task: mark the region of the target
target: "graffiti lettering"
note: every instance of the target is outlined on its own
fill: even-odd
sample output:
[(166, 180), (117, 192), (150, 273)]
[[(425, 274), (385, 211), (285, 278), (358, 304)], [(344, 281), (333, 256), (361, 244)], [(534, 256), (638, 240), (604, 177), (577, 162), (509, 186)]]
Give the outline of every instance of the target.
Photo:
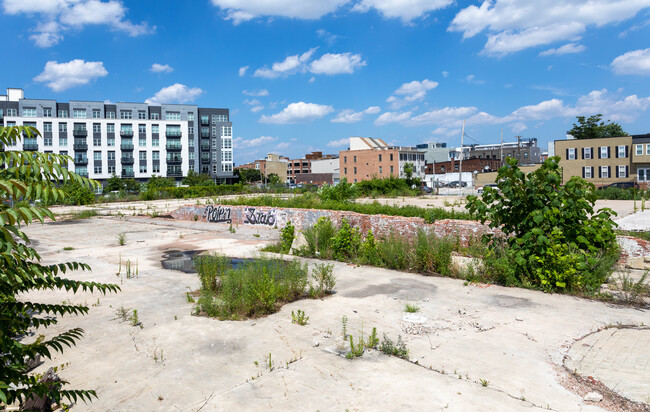
[(219, 222), (232, 223), (231, 212), (230, 208), (225, 208), (221, 206), (215, 207), (211, 205), (208, 205), (205, 210), (205, 216), (207, 221), (217, 223)]
[(256, 212), (256, 208), (246, 208), (245, 219), (244, 223), (254, 225), (260, 225), (275, 226), (277, 219), (276, 214), (276, 210), (270, 210), (266, 212), (260, 211)]

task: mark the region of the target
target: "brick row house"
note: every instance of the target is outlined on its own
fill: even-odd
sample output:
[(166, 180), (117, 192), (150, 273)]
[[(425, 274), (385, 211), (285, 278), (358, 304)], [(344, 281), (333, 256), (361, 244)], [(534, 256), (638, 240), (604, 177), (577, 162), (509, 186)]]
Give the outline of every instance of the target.
[(556, 155), (561, 157), (560, 165), (563, 173), (563, 183), (567, 182), (572, 176), (579, 176), (593, 183), (597, 186), (605, 186), (613, 183), (626, 182), (635, 182), (643, 186), (650, 184), (650, 134), (640, 135), (604, 138), (574, 139), (558, 140), (554, 142)]

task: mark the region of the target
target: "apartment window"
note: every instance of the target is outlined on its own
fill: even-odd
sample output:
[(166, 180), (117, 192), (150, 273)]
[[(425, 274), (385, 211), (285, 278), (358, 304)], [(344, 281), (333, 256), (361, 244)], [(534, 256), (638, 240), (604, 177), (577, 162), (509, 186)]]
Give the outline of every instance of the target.
[(66, 110), (59, 110), (58, 113), (58, 117), (61, 118), (67, 118), (68, 116), (68, 111)]
[(379, 166), (379, 174), (382, 174), (382, 166)]
[(212, 136), (217, 136), (217, 130), (216, 132), (217, 128), (216, 127), (212, 127)]
[[(635, 146), (635, 154), (638, 155), (643, 155), (643, 145), (639, 144), (638, 144), (636, 145)], [(649, 146), (650, 148), (650, 145)]]
[(152, 167), (152, 173), (160, 173), (160, 165), (158, 164), (153, 164)]
[(100, 165), (95, 165), (94, 168), (94, 173), (97, 174), (101, 174), (102, 172), (102, 166)]
[(600, 169), (599, 174), (601, 175), (598, 177), (603, 178), (608, 178), (610, 177), (609, 174), (610, 167), (608, 166), (601, 166)]
[(188, 112), (187, 115), (187, 120), (190, 121), (194, 121), (194, 113), (190, 112)]
[(357, 155), (353, 156), (353, 162), (356, 163), (357, 161), (357, 157), (355, 156)]
[(232, 135), (232, 127), (230, 126), (222, 126), (221, 131), (222, 136), (229, 137), (233, 136)]
[(93, 153), (93, 157), (94, 161), (101, 161), (101, 151), (94, 151)]
[(159, 134), (159, 125), (152, 125), (152, 134)]
[(152, 140), (152, 146), (157, 147), (159, 146), (159, 138), (155, 137), (153, 137)]
[(166, 120), (180, 121), (180, 112), (166, 112)]
[(22, 116), (25, 117), (36, 117), (37, 115), (36, 108), (23, 108), (22, 112)]
[(59, 153), (60, 155), (67, 156), (68, 154), (68, 152), (66, 151), (60, 151)]
[(217, 148), (217, 139), (212, 139), (211, 142), (212, 148), (215, 149)]
[(215, 163), (217, 162), (217, 151), (212, 151), (212, 162)]
[(232, 152), (230, 151), (224, 151), (223, 154), (223, 161), (228, 162), (232, 162)]
[(643, 182), (650, 182), (650, 168), (638, 168), (637, 171), (637, 175), (638, 181)]
[(115, 146), (115, 138), (113, 137), (108, 137), (107, 140), (107, 146)]
[(139, 146), (143, 146), (142, 147), (146, 146), (146, 137), (140, 137), (139, 140)]
[(114, 167), (116, 166), (112, 166), (110, 165), (108, 166), (107, 167), (107, 171), (109, 175), (115, 175), (116, 168)]
[(44, 137), (44, 146), (51, 146), (53, 145), (53, 141), (52, 137)]
[(139, 123), (138, 128), (139, 133), (146, 133), (146, 125), (144, 124), (140, 124)]
[(106, 112), (106, 118), (109, 119), (115, 119), (116, 117), (115, 112)]
[(627, 178), (628, 176), (628, 166), (624, 165), (620, 165), (618, 166), (617, 167), (617, 176), (615, 177), (622, 178)]
[(347, 161), (347, 156), (344, 156), (344, 162), (346, 165)]
[(222, 140), (222, 148), (225, 149), (231, 149), (232, 147), (232, 139), (228, 138), (226, 138)]
[(43, 117), (52, 117), (52, 109), (50, 108), (44, 108), (43, 111)]
[(357, 174), (357, 167), (354, 167), (354, 174)]
[(598, 149), (600, 149), (599, 158), (605, 159), (609, 158), (609, 147), (607, 146), (603, 146)]
[(115, 159), (115, 151), (108, 151), (107, 153), (107, 157), (108, 161), (114, 161)]
[(120, 111), (120, 119), (131, 119), (133, 118), (133, 114), (132, 111)]
[(188, 133), (190, 134), (194, 134), (194, 127), (192, 126), (188, 126)]
[(7, 116), (10, 117), (16, 117), (17, 115), (17, 109), (7, 109)]
[(218, 121), (221, 122), (228, 122), (228, 116), (226, 115), (218, 115)]
[[(391, 176), (394, 172), (394, 166), (390, 166), (390, 170)], [(392, 153), (390, 156), (392, 157)]]
[(583, 175), (582, 177), (586, 179), (591, 179), (593, 176), (593, 167), (583, 167)]
[(67, 146), (68, 143), (67, 138), (68, 137), (59, 137), (59, 146), (63, 146), (61, 147)]
[(593, 155), (592, 154), (592, 149), (591, 147), (587, 147), (582, 149), (583, 155), (583, 159), (592, 159)]
[(93, 123), (93, 132), (96, 133), (101, 133), (101, 124), (99, 123)]
[(348, 175), (347, 174), (347, 168), (344, 168), (344, 174)]
[(566, 156), (567, 160), (575, 160), (576, 158), (576, 149), (574, 148), (570, 148), (566, 149)]
[(96, 146), (101, 146), (101, 136), (96, 136), (98, 137), (93, 137), (93, 145)]
[(153, 120), (160, 120), (160, 114), (158, 113), (151, 113), (150, 117), (152, 121)]
[(140, 164), (139, 167), (139, 172), (142, 173), (147, 173), (147, 165), (145, 164)]
[(617, 146), (617, 158), (627, 158), (627, 146), (625, 145), (621, 145)]
[(153, 151), (152, 154), (152, 160), (159, 160), (160, 158), (159, 153), (161, 152), (157, 151)]
[(138, 111), (138, 119), (142, 119), (142, 120), (146, 119), (146, 112), (144, 111)]
[(215, 173), (217, 172), (217, 166), (218, 165), (214, 164), (212, 166), (212, 172)]
[(378, 157), (379, 162), (383, 161), (382, 160), (382, 154), (379, 154)]
[(191, 150), (188, 154), (188, 159), (192, 161), (195, 160), (195, 153), (192, 151)]
[(84, 109), (77, 109), (73, 110), (73, 118), (86, 118), (86, 110)]
[(101, 113), (99, 109), (92, 109), (92, 118), (95, 119), (100, 119), (101, 117)]
[(139, 160), (142, 161), (146, 161), (146, 151), (140, 151), (139, 154)]
[(52, 132), (52, 123), (44, 123), (43, 127), (43, 131), (46, 132)]
[[(389, 158), (392, 163), (393, 159), (393, 154), (391, 153), (389, 157)], [(391, 165), (391, 174), (392, 172), (392, 168), (393, 168)]]

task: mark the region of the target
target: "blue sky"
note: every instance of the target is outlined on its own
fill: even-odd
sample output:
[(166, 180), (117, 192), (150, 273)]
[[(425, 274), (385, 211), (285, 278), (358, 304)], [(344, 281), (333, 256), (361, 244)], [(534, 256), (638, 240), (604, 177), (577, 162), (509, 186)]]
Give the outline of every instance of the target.
[(142, 0), (0, 0), (4, 60), (0, 68), (1, 87), (20, 87), (31, 98), (187, 103), (230, 109), (235, 138), (235, 163), (241, 164), (274, 152), (296, 157), (315, 149), (330, 153), (345, 149), (348, 136), (374, 136), (399, 146), (431, 141), (459, 145), (462, 120), (467, 119), (466, 143), (497, 143), (502, 127), (505, 141), (513, 141), (515, 135), (538, 139), (541, 145), (564, 136), (578, 115), (605, 114), (605, 118), (621, 123), (630, 134), (650, 133), (650, 0), (585, 0), (563, 1), (496, 0), (483, 2), (442, 0), (194, 0), (190, 1)]

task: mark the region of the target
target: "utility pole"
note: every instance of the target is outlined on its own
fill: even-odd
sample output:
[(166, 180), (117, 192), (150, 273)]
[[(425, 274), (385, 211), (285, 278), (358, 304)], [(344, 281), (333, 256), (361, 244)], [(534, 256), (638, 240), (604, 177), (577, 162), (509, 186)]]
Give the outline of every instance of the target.
[(463, 151), (464, 151), (463, 144), (465, 125), (466, 120), (464, 119), (463, 121), (461, 137), (461, 148), (459, 168), (459, 182), (460, 192), (461, 198), (463, 193), (462, 188), (462, 171)]
[(523, 137), (518, 135), (517, 138), (517, 155), (518, 165), (521, 165), (521, 143), (520, 145), (521, 137)]
[(503, 165), (504, 160), (503, 155), (503, 128), (501, 128), (500, 146), (500, 163), (502, 167)]

